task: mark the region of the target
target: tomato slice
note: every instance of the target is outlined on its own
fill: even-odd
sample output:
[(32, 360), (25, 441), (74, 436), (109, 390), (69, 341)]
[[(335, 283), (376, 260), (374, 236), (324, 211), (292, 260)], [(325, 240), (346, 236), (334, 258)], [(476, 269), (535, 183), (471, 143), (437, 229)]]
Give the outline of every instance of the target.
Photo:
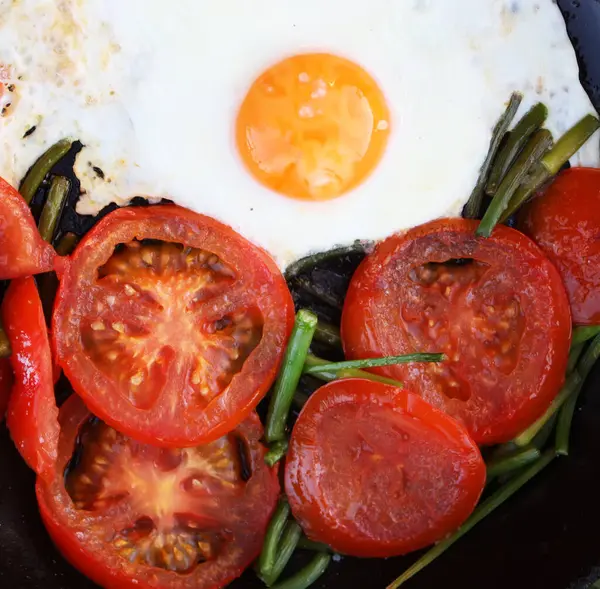
[(439, 364), (407, 364), (380, 369), (380, 373), (405, 382), (428, 401), (465, 424), (473, 437), (480, 445), (509, 441), (540, 416), (557, 393), (564, 379), (570, 342), (571, 320), (567, 296), (558, 272), (533, 242), (516, 230), (499, 225), (488, 239), (475, 237), (477, 222), (463, 219), (447, 219), (429, 223), (388, 239), (363, 261), (352, 279), (343, 310), (342, 337), (346, 354), (351, 358), (383, 356), (416, 352), (444, 352), (449, 360)]
[(276, 469), (269, 469), (264, 462), (265, 451), (260, 442), (262, 427), (255, 412), (234, 431), (207, 445), (184, 449), (164, 449), (135, 442), (92, 416), (79, 398), (74, 395), (60, 408), (61, 435), (54, 479), (46, 483), (39, 478), (36, 489), (41, 516), (52, 538), (67, 560), (98, 584), (109, 588), (212, 589), (222, 587), (241, 574), (260, 552), (268, 523), (276, 504), (280, 490)]
[(548, 189), (525, 207), (519, 217), (519, 227), (536, 242), (558, 269), (564, 281), (570, 301), (574, 324), (591, 325), (600, 323), (600, 169), (572, 168), (561, 173)]
[(9, 399), (7, 415), (7, 425), (11, 436), (18, 450), (27, 463), (38, 475), (47, 478), (53, 470), (57, 455), (57, 447), (59, 430), (58, 421), (58, 411), (55, 400), (52, 358), (44, 315), (36, 284), (32, 277), (13, 280), (7, 289), (2, 306), (2, 311), (4, 327), (11, 344), (12, 352), (10, 359), (14, 373), (14, 383)]
[(92, 412), (123, 433), (144, 442), (173, 447), (191, 446), (217, 439), (235, 427), (252, 411), (274, 381), (293, 323), (293, 302), (284, 279), (270, 257), (223, 224), (175, 206), (119, 209), (106, 217), (80, 242), (62, 278), (53, 317), (55, 349), (64, 372)]
[(0, 177), (0, 279), (10, 279), (52, 271), (59, 259), (51, 245), (44, 241), (41, 237), (29, 208), (21, 196), (14, 188)]
[(459, 423), (422, 400), (419, 396), (386, 384), (359, 379), (346, 379), (328, 384), (314, 393), (304, 407), (293, 429), (285, 472), (285, 488), (294, 516), (311, 539), (324, 542), (343, 554), (364, 557), (385, 557), (404, 554), (431, 544), (458, 527), (473, 510), (485, 485), (486, 471), (479, 449)]
[(10, 360), (6, 358), (0, 360), (0, 422), (4, 419), (6, 412), (14, 378)]

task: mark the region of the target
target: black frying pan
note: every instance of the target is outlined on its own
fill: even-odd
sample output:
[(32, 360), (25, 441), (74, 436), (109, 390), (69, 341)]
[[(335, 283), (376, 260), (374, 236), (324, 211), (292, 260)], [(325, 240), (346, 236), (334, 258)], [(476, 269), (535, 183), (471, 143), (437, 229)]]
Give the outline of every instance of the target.
[[(600, 579), (600, 366), (590, 378), (582, 398), (582, 406), (575, 419), (571, 456), (558, 460), (507, 503), (485, 520), (442, 557), (407, 585), (408, 589), (423, 589), (436, 586), (466, 589), (587, 589)], [(4, 427), (0, 425), (0, 589), (87, 589), (95, 586), (69, 566), (51, 544), (39, 519), (34, 493), (34, 477), (17, 454)], [(563, 10), (582, 68), (582, 80), (596, 107), (600, 111), (600, 0), (557, 0)], [(410, 563), (414, 557), (368, 561), (348, 558), (332, 565), (326, 575), (315, 585), (315, 589), (336, 589), (340, 588), (382, 589)], [(258, 589), (264, 587), (250, 572), (233, 585), (234, 589)], [(65, 217), (66, 229), (83, 229), (87, 223), (70, 211)]]

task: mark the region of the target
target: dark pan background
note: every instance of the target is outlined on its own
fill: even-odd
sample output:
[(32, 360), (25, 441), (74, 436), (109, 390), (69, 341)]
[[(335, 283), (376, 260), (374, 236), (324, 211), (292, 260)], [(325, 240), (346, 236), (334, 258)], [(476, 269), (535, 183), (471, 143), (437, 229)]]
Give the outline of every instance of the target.
[[(589, 380), (575, 421), (571, 456), (559, 459), (508, 503), (499, 509), (408, 585), (408, 589), (423, 589), (433, 587), (459, 587), (463, 589), (587, 589), (600, 578), (600, 367)], [(4, 426), (0, 428), (0, 589), (88, 589), (95, 586), (70, 567), (53, 547), (39, 519), (34, 494), (34, 477), (21, 460), (11, 442)], [(582, 80), (596, 106), (600, 110), (600, 0), (557, 0), (563, 10), (582, 68)], [(382, 589), (415, 558), (366, 561), (346, 559), (334, 564), (315, 587), (319, 589), (357, 588)], [(263, 586), (250, 572), (232, 586), (238, 589), (257, 589)]]

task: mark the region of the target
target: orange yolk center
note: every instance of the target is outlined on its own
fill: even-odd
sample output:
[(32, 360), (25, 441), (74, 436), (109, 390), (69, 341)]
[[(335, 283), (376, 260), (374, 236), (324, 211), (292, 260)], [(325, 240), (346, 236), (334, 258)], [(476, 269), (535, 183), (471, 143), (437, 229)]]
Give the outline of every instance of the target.
[(241, 157), (254, 178), (267, 187), (288, 197), (310, 200), (324, 200), (336, 198), (361, 183), (376, 167), (384, 151), (389, 133), (390, 119), (384, 96), (373, 78), (359, 66), (343, 58), (328, 54), (304, 54), (285, 59), (264, 72), (252, 85), (242, 105), (237, 119), (236, 138)]

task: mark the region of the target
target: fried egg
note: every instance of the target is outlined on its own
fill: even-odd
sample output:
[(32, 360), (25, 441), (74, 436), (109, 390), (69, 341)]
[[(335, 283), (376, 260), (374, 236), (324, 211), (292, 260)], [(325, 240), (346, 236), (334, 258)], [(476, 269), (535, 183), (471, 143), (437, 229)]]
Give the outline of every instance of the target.
[[(135, 196), (164, 197), (225, 222), (270, 253), (282, 268), (300, 257), (360, 239), (375, 240), (439, 217), (459, 215), (476, 181), (495, 124), (513, 90), (525, 93), (521, 113), (540, 100), (551, 111), (547, 126), (557, 137), (593, 108), (579, 81), (577, 61), (558, 7), (552, 0), (298, 0), (221, 0), (217, 2), (142, 0), (0, 0), (0, 82), (5, 87), (0, 100), (0, 174), (16, 187), (34, 160), (56, 141), (68, 135), (85, 144), (74, 165), (83, 189), (77, 211), (92, 215), (111, 202), (123, 205)], [(574, 164), (599, 165), (598, 140), (590, 142), (574, 159)]]

